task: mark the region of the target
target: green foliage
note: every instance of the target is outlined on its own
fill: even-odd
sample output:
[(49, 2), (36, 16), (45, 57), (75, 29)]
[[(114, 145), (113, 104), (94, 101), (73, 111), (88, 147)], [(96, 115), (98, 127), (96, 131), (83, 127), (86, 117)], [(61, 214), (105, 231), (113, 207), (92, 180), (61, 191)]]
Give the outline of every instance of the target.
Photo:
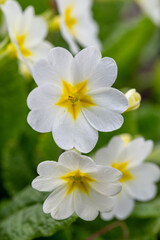
[(137, 115), (137, 119), (138, 125), (139, 133), (147, 139), (151, 139), (154, 141), (158, 141), (160, 138), (160, 123), (159, 125), (160, 119), (160, 110), (159, 112), (160, 106), (155, 104), (154, 105), (149, 103), (145, 103), (143, 104), (142, 104), (140, 109), (139, 110)]
[(108, 56), (114, 58), (118, 66), (119, 71), (118, 74), (118, 79), (120, 87), (124, 87), (124, 80), (128, 81), (137, 67), (139, 62), (139, 58), (144, 47), (153, 35), (155, 31), (155, 27), (151, 21), (151, 20), (147, 19), (147, 18), (143, 18), (139, 20), (132, 23), (130, 22), (126, 24), (126, 23), (119, 24), (113, 32), (107, 39), (104, 43), (103, 57), (104, 56)]
[(0, 107), (1, 111), (0, 124), (1, 141), (0, 142), (0, 150), (1, 150), (5, 142), (9, 139), (14, 138), (14, 140), (23, 129), (24, 129), (25, 123), (24, 119), (26, 119), (27, 113), (26, 99), (25, 84), (24, 80), (18, 73), (18, 69), (16, 61), (9, 59), (5, 59), (2, 61), (0, 61), (0, 71), (1, 75), (0, 80)]
[(60, 154), (60, 149), (56, 144), (54, 141), (52, 134), (53, 133), (46, 133), (48, 134), (44, 134), (39, 136), (39, 140), (37, 146), (36, 151), (39, 156), (39, 161), (50, 160), (52, 160), (57, 161)]
[[(31, 182), (37, 174), (36, 171), (37, 165), (42, 161), (49, 160), (53, 160), (57, 161), (61, 151), (55, 143), (51, 133), (41, 134), (36, 132), (27, 125), (27, 113), (28, 111), (26, 101), (28, 93), (37, 85), (31, 80), (24, 79), (18, 72), (18, 65), (16, 60), (5, 57), (0, 63), (0, 107), (1, 111), (0, 124), (0, 169), (1, 183), (3, 187), (1, 191), (2, 199), (0, 203), (0, 239), (3, 240), (71, 240), (83, 240), (90, 236), (95, 232), (112, 223), (117, 220), (105, 222), (98, 218), (94, 221), (87, 223), (79, 219), (75, 223), (76, 217), (74, 216), (64, 221), (56, 221), (42, 211), (42, 204), (50, 193), (41, 193), (31, 188)], [(93, 152), (103, 146), (107, 145), (110, 139), (114, 136), (123, 133), (130, 133), (133, 137), (141, 135), (146, 139), (152, 139), (155, 143), (155, 148), (147, 160), (160, 165), (160, 62), (158, 58), (159, 45), (158, 42), (158, 30), (154, 24), (146, 17), (141, 17), (139, 11), (135, 13), (134, 20), (129, 15), (130, 8), (136, 5), (131, 1), (111, 0), (95, 0), (93, 7), (93, 15), (99, 26), (99, 36), (102, 43), (103, 51), (103, 56), (108, 56), (114, 58), (118, 66), (118, 78), (115, 84), (117, 88), (124, 88), (133, 87), (140, 91), (142, 95), (142, 103), (139, 109), (133, 112), (124, 113), (124, 124), (120, 129), (109, 133), (99, 133), (99, 140)], [(143, 203), (137, 202), (133, 212), (129, 218), (124, 220), (130, 235), (128, 240), (157, 240), (160, 235), (160, 196), (158, 191), (156, 199)], [(43, 14), (48, 9), (53, 10), (53, 16), (55, 13), (52, 0), (18, 0), (23, 9), (30, 5), (34, 6), (36, 14)], [(50, 32), (47, 39), (56, 46), (60, 46), (68, 48), (68, 44), (63, 39), (60, 32)], [(119, 227), (103, 235), (98, 237), (97, 240), (122, 240), (122, 229)], [(0, 12), (0, 23), (2, 19), (2, 15)], [(0, 39), (4, 39), (1, 32)], [(72, 226), (70, 224), (74, 222)]]
[(11, 200), (7, 202), (2, 203), (0, 207), (0, 216), (1, 220), (0, 227), (0, 239), (7, 240), (28, 240), (43, 236), (50, 236), (59, 230), (68, 227), (72, 222), (76, 220), (76, 216), (73, 216), (68, 219), (61, 221), (57, 221), (51, 218), (50, 214), (44, 214), (42, 210), (42, 206), (41, 202), (43, 202), (46, 197), (46, 194), (39, 193), (38, 191), (34, 190), (30, 187), (28, 187), (18, 194)]
[(141, 218), (155, 218), (160, 216), (160, 197), (157, 197), (156, 199), (146, 203), (138, 203), (135, 208), (132, 214), (133, 216)]
[(26, 159), (23, 151), (22, 151), (20, 146), (17, 146), (16, 142), (9, 142), (11, 143), (7, 144), (4, 150), (2, 160), (2, 177), (4, 184), (4, 186), (7, 191), (10, 195), (13, 195), (22, 189), (32, 181), (34, 177), (33, 171), (30, 165), (28, 164), (30, 163), (29, 159)]

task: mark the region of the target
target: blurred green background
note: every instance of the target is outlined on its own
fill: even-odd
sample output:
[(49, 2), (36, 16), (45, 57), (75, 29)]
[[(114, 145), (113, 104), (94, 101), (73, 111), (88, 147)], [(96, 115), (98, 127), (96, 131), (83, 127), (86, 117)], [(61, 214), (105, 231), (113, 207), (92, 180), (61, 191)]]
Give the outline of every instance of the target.
[[(43, 240), (85, 240), (95, 232), (117, 220), (105, 222), (98, 218), (94, 221), (90, 222), (86, 222), (78, 219), (74, 216), (64, 221), (56, 221), (42, 212), (42, 204), (47, 195), (39, 192), (31, 188), (31, 181), (37, 176), (36, 169), (39, 162), (46, 160), (57, 160), (60, 153), (59, 149), (54, 142), (51, 133), (44, 134), (40, 134), (31, 129), (26, 120), (29, 111), (27, 107), (26, 100), (29, 92), (36, 86), (32, 78), (26, 78), (19, 73), (17, 61), (7, 58), (0, 60), (0, 108), (1, 112), (0, 121), (0, 185), (1, 191), (0, 214), (0, 240), (29, 240), (34, 239)], [(138, 110), (124, 114), (124, 123), (121, 129), (110, 133), (100, 133), (98, 142), (93, 152), (99, 148), (107, 144), (112, 136), (122, 133), (130, 133), (134, 137), (141, 135), (146, 139), (152, 139), (155, 144), (154, 150), (147, 160), (160, 164), (160, 57), (160, 31), (148, 17), (144, 14), (136, 3), (132, 1), (108, 0), (95, 0), (93, 6), (93, 15), (98, 24), (100, 29), (99, 34), (103, 47), (102, 55), (114, 58), (118, 66), (118, 77), (114, 86), (122, 91), (126, 92), (129, 88), (135, 88), (142, 94), (142, 104)], [(137, 202), (134, 210), (130, 217), (122, 223), (129, 234), (129, 238), (123, 237), (123, 229), (118, 227), (95, 239), (98, 240), (119, 240), (123, 239), (138, 240), (156, 240), (160, 239), (160, 190), (155, 199), (146, 203), (141, 203)], [(18, 0), (23, 8), (29, 5), (33, 5), (37, 14), (41, 14), (45, 11), (54, 7), (53, 1), (45, 0)], [(68, 47), (59, 32), (50, 32), (47, 38), (56, 46)], [(1, 32), (0, 39), (4, 39)]]

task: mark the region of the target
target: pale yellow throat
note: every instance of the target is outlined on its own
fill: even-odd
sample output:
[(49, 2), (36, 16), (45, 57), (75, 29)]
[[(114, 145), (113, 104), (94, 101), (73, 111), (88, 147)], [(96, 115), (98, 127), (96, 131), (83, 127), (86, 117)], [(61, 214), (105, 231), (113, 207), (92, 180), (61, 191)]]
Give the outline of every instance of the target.
[[(25, 46), (26, 36), (24, 33), (23, 35), (17, 36), (16, 39), (17, 43), (19, 47), (20, 52), (21, 52), (24, 57), (28, 57), (32, 55), (31, 51), (29, 51)], [(8, 47), (8, 49), (10, 52), (12, 56), (13, 57), (17, 57), (18, 55), (17, 50), (14, 44), (12, 43), (10, 43)]]
[(133, 177), (129, 171), (127, 169), (129, 162), (130, 161), (125, 161), (127, 162), (112, 163), (112, 167), (118, 170), (122, 173), (122, 178), (120, 180), (121, 183), (124, 182), (128, 181), (133, 179)]
[(76, 18), (72, 16), (73, 8), (74, 7), (70, 6), (65, 9), (64, 18), (65, 23), (70, 33), (75, 36), (76, 34), (75, 35), (75, 30), (74, 28), (77, 23), (77, 19)]
[(80, 112), (81, 108), (85, 108), (97, 105), (93, 102), (93, 101), (90, 96), (86, 94), (87, 90), (87, 80), (84, 81), (80, 83), (75, 84), (74, 86), (67, 82), (63, 80), (62, 81), (62, 94), (59, 100), (56, 104), (57, 105), (61, 107), (65, 107), (71, 115), (74, 120), (76, 120), (78, 115)]
[(88, 174), (82, 172), (81, 173), (79, 169), (76, 170), (71, 172), (59, 178), (63, 179), (62, 180), (66, 181), (67, 185), (66, 194), (67, 195), (76, 189), (77, 189), (83, 192), (88, 195), (89, 193), (89, 184), (90, 182), (94, 182), (96, 180), (94, 179)]

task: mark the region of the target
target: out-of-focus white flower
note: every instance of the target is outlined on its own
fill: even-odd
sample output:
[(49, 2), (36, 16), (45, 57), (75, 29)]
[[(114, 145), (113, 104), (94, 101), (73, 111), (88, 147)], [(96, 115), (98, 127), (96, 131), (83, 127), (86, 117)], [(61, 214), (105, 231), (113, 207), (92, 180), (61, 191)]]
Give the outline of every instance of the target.
[(137, 138), (126, 145), (123, 141), (121, 137), (117, 136), (112, 138), (107, 147), (101, 149), (96, 153), (95, 158), (96, 163), (106, 166), (111, 166), (116, 169), (122, 172), (122, 177), (120, 181), (122, 184), (122, 190), (120, 194), (116, 196), (115, 201), (115, 206), (113, 210), (109, 213), (102, 213), (101, 216), (104, 220), (111, 220), (114, 216), (119, 219), (124, 219), (128, 217), (132, 211), (134, 206), (134, 200), (145, 201), (152, 199), (156, 194), (156, 187), (155, 182), (159, 180), (160, 176), (160, 172), (159, 167), (154, 164), (150, 163), (143, 163), (146, 158), (150, 153), (152, 149), (153, 143), (152, 141), (146, 141), (142, 138)]
[(111, 87), (115, 80), (117, 75), (117, 67), (114, 60), (106, 57), (101, 60), (101, 54), (99, 50), (93, 47), (88, 47), (77, 54), (75, 58), (66, 50), (62, 48), (55, 48), (51, 50), (48, 56), (48, 59), (41, 60), (36, 63), (33, 68), (33, 75), (38, 87), (31, 92), (28, 98), (28, 105), (31, 110), (28, 116), (28, 122), (35, 131), (42, 132), (48, 132), (52, 131), (54, 139), (58, 146), (66, 150), (75, 148), (80, 152), (86, 153), (93, 149), (98, 139), (98, 131), (108, 132), (120, 128), (123, 122), (123, 118), (120, 114), (128, 108), (128, 102), (125, 96), (119, 91)]
[(111, 211), (113, 208), (113, 196), (121, 191), (121, 185), (118, 181), (121, 176), (121, 172), (115, 169), (106, 166), (102, 166), (96, 165), (94, 161), (91, 158), (84, 156), (72, 151), (67, 151), (60, 156), (58, 162), (50, 161), (46, 161), (39, 164), (37, 171), (39, 176), (33, 180), (32, 187), (40, 191), (52, 192), (49, 196), (45, 201), (43, 207), (43, 211), (46, 213), (50, 213), (53, 218), (58, 220), (65, 219), (71, 216), (74, 212), (81, 218), (88, 221), (93, 220), (97, 217), (99, 211)]
[(125, 95), (128, 100), (129, 106), (127, 110), (126, 110), (127, 112), (130, 111), (138, 109), (140, 105), (141, 101), (141, 96), (137, 91), (136, 93), (136, 89), (130, 89)]
[(160, 1), (158, 0), (135, 0), (140, 6), (145, 13), (150, 17), (157, 26), (160, 26)]
[(60, 30), (64, 39), (68, 42), (70, 48), (73, 53), (78, 53), (79, 49), (77, 42), (82, 46), (85, 47), (92, 45), (96, 47), (100, 48), (100, 42), (97, 37), (98, 33), (98, 27), (96, 23), (94, 21), (91, 14), (92, 0), (57, 0), (57, 4), (59, 12), (59, 18)]
[(9, 0), (5, 2), (5, 4), (1, 7), (6, 19), (8, 27), (8, 30), (11, 42), (8, 47), (8, 51), (13, 55), (11, 56), (17, 57), (27, 65), (30, 70), (34, 62), (39, 59), (45, 57), (49, 50), (52, 46), (50, 43), (44, 40), (47, 34), (47, 26), (44, 20), (40, 17), (35, 16), (34, 10), (32, 6), (27, 7), (25, 11), (23, 13), (21, 7), (17, 2), (12, 0)]

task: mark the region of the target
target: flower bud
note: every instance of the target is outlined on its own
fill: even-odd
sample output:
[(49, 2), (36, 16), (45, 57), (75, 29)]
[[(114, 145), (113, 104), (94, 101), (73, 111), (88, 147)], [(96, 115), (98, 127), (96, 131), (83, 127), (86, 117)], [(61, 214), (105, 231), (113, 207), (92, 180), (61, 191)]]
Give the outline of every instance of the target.
[(126, 112), (134, 110), (139, 108), (141, 100), (141, 96), (137, 91), (136, 93), (136, 89), (130, 89), (125, 95), (128, 100), (129, 107), (128, 108), (126, 111)]
[(132, 139), (132, 136), (130, 134), (124, 133), (125, 134), (121, 134), (119, 135), (123, 141), (125, 145), (129, 145), (127, 144), (130, 143)]

